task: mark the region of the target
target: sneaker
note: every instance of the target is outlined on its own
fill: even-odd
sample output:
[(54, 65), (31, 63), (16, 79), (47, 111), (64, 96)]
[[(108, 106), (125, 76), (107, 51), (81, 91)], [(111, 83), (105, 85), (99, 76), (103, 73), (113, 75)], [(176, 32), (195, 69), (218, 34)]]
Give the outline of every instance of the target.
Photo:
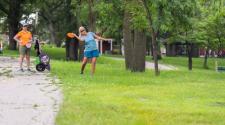
[(29, 68), (26, 70), (33, 73), (35, 71), (33, 71)]
[(23, 68), (22, 68), (18, 71), (24, 72)]

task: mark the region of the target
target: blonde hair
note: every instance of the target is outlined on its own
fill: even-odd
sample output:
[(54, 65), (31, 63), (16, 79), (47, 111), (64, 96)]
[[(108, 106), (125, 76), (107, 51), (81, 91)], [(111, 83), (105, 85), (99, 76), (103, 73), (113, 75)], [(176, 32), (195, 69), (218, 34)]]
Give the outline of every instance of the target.
[(81, 26), (80, 28), (79, 26), (79, 36), (81, 36), (81, 30), (82, 30), (86, 31), (85, 27)]

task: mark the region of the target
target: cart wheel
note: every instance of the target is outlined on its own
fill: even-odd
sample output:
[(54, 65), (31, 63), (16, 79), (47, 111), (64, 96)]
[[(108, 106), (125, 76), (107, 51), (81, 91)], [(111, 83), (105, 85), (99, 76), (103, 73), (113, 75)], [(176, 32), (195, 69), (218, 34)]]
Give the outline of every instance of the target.
[(36, 66), (36, 70), (40, 72), (43, 72), (45, 69), (45, 65), (43, 64), (37, 64)]
[(45, 66), (46, 69), (50, 71), (51, 67), (50, 68), (50, 64), (49, 64)]

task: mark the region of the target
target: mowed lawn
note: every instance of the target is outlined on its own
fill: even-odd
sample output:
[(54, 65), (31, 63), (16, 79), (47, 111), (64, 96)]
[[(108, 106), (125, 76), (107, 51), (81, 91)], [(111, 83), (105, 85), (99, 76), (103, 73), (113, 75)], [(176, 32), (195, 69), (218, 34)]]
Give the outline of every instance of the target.
[[(63, 61), (65, 58), (65, 53), (63, 49), (44, 47), (44, 52), (48, 54), (52, 59), (52, 75), (56, 75), (61, 80), (61, 84), (64, 96), (64, 99), (57, 117), (56, 122), (57, 125), (225, 125), (225, 73), (218, 73), (214, 71), (214, 64), (217, 60), (219, 64), (225, 66), (225, 59), (209, 59), (209, 70), (202, 69), (203, 58), (195, 58), (193, 61), (193, 71), (187, 71), (187, 58), (183, 57), (165, 57), (160, 62), (160, 63), (173, 65), (179, 68), (178, 70), (172, 71), (161, 71), (161, 75), (158, 77), (154, 77), (154, 71), (148, 70), (144, 73), (132, 73), (125, 70), (124, 61), (112, 60), (110, 57), (102, 56), (98, 59), (97, 67), (97, 71), (94, 77), (90, 77), (90, 64), (88, 65), (84, 75), (80, 75), (80, 62), (69, 62)], [(18, 52), (5, 50), (4, 55), (13, 56), (17, 56)], [(35, 56), (34, 51), (32, 55)], [(150, 61), (149, 57), (146, 59)]]
[(174, 71), (161, 71), (161, 75), (159, 77), (155, 77), (152, 70), (148, 70), (144, 73), (132, 73), (125, 70), (123, 61), (119, 61), (113, 60), (108, 57), (103, 56), (98, 59), (97, 67), (97, 71), (94, 77), (90, 77), (90, 64), (88, 65), (84, 75), (80, 75), (80, 63), (76, 62), (69, 62), (54, 60), (52, 62), (52, 71), (53, 75), (57, 75), (61, 80), (64, 96), (64, 101), (56, 119), (57, 125), (225, 125), (225, 73), (218, 73), (214, 71), (214, 64), (215, 60), (218, 60), (221, 65), (225, 65), (225, 60), (220, 59), (209, 59), (210, 69), (206, 70), (202, 68), (203, 58), (198, 58), (194, 59), (194, 67), (193, 71), (188, 71), (186, 67), (187, 63), (187, 59), (184, 57), (167, 57), (159, 62), (170, 64), (178, 67), (178, 70)]

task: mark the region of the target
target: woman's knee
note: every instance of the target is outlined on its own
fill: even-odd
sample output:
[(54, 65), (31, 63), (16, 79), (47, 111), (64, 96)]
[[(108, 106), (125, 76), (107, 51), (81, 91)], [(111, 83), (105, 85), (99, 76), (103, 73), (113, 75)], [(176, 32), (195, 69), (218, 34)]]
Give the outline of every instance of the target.
[(20, 58), (22, 59), (26, 56), (25, 55), (20, 54)]
[(97, 58), (92, 58), (92, 62), (94, 62), (94, 64), (97, 60)]
[(83, 59), (82, 65), (83, 64), (87, 64), (87, 59)]
[(26, 58), (29, 59), (30, 59), (30, 55), (26, 55)]

